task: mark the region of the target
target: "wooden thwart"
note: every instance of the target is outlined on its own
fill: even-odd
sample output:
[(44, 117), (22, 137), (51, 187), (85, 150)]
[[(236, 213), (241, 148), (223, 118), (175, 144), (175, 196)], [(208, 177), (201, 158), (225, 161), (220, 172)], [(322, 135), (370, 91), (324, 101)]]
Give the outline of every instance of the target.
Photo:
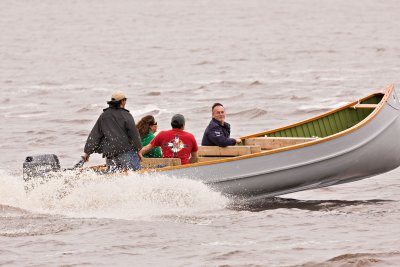
[(165, 167), (163, 166), (176, 166), (181, 165), (181, 160), (178, 158), (145, 158), (141, 161), (141, 166), (144, 168)]
[(198, 155), (199, 157), (206, 156), (213, 157), (218, 157), (239, 156), (244, 155), (261, 152), (261, 147), (259, 146), (253, 146), (255, 145), (250, 146), (246, 145), (247, 146), (230, 146), (226, 147), (210, 146), (199, 146)]
[(375, 104), (361, 104), (359, 103), (354, 105), (351, 107), (355, 109), (360, 108), (374, 109), (379, 105)]
[(257, 145), (261, 147), (261, 149), (266, 150), (275, 149), (290, 146), (299, 144), (315, 140), (318, 138), (306, 138), (300, 137), (302, 138), (274, 137), (257, 137), (255, 138), (249, 138), (245, 140), (245, 144), (248, 145)]

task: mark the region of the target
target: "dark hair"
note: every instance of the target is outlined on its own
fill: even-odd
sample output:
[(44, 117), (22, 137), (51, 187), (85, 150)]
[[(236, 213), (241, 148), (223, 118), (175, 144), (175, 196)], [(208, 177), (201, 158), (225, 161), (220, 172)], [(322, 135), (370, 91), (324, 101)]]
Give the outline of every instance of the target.
[(116, 108), (120, 108), (121, 102), (122, 100), (119, 101), (113, 100), (109, 101), (107, 101), (107, 105), (108, 103), (109, 107)]
[(172, 117), (171, 122), (171, 127), (175, 129), (182, 129), (182, 127), (183, 127), (185, 123), (185, 119), (183, 115), (179, 114), (176, 114)]
[(148, 134), (150, 130), (150, 126), (155, 125), (155, 120), (154, 116), (150, 115), (148, 115), (144, 117), (136, 124), (136, 126), (139, 132), (141, 138), (143, 138)]
[(220, 106), (224, 107), (223, 106), (221, 103), (214, 103), (212, 107), (212, 111), (213, 111), (215, 107)]

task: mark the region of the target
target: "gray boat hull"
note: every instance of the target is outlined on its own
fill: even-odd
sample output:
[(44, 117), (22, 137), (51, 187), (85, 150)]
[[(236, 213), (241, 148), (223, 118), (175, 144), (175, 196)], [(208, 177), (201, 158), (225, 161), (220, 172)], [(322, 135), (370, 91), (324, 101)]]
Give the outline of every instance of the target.
[(230, 196), (242, 197), (248, 199), (272, 197), (298, 191), (322, 187), (359, 180), (392, 170), (400, 165), (400, 144), (399, 140), (400, 132), (400, 106), (397, 96), (393, 90), (387, 100), (377, 114), (372, 114), (361, 123), (349, 129), (346, 133), (321, 139), (306, 146), (302, 146), (287, 150), (267, 152), (262, 152), (250, 157), (239, 157), (235, 160), (218, 162), (201, 165), (196, 165), (186, 168), (178, 168), (162, 171), (166, 174), (177, 177), (198, 180), (208, 184), (216, 190)]

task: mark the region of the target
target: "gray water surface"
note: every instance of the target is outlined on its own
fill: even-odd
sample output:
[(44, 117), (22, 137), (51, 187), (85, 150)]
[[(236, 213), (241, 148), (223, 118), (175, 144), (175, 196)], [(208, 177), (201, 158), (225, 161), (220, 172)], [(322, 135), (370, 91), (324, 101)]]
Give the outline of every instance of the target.
[[(232, 136), (236, 137), (278, 127), (314, 116), (391, 84), (399, 87), (400, 59), (400, 2), (393, 0), (339, 1), (317, 0), (241, 1), (133, 0), (98, 1), (2, 0), (0, 4), (0, 182), (0, 266), (52, 266), (56, 265), (123, 266), (398, 266), (400, 262), (400, 192), (399, 169), (373, 178), (339, 186), (303, 192), (241, 206), (195, 181), (165, 177), (161, 174), (142, 176), (135, 174), (107, 179), (88, 173), (76, 180), (76, 173), (67, 173), (62, 178), (43, 185), (27, 195), (24, 190), (21, 175), (22, 163), (29, 154), (56, 153), (64, 167), (70, 167), (79, 160), (88, 134), (114, 89), (124, 90), (128, 96), (127, 106), (136, 120), (147, 114), (155, 114), (160, 130), (168, 129), (171, 116), (179, 112), (186, 116), (186, 129), (194, 134), (199, 142), (210, 118), (210, 107), (215, 102), (222, 102), (226, 107), (227, 119), (232, 125)], [(90, 164), (103, 163), (100, 156), (92, 156)]]

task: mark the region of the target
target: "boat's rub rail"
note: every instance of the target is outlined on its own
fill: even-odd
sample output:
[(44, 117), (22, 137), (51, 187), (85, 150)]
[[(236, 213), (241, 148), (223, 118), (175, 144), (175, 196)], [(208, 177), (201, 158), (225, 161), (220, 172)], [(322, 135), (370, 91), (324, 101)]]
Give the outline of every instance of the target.
[(252, 138), (248, 138), (244, 140), (245, 145), (253, 145), (259, 146), (263, 150), (269, 150), (281, 148), (295, 145), (308, 142), (313, 141), (318, 139), (318, 137), (314, 137), (310, 138), (302, 137), (297, 138), (293, 137), (254, 137)]
[(198, 162), (206, 162), (219, 160), (224, 159), (232, 158), (233, 156), (218, 157), (204, 156), (203, 157), (199, 157), (198, 160)]

